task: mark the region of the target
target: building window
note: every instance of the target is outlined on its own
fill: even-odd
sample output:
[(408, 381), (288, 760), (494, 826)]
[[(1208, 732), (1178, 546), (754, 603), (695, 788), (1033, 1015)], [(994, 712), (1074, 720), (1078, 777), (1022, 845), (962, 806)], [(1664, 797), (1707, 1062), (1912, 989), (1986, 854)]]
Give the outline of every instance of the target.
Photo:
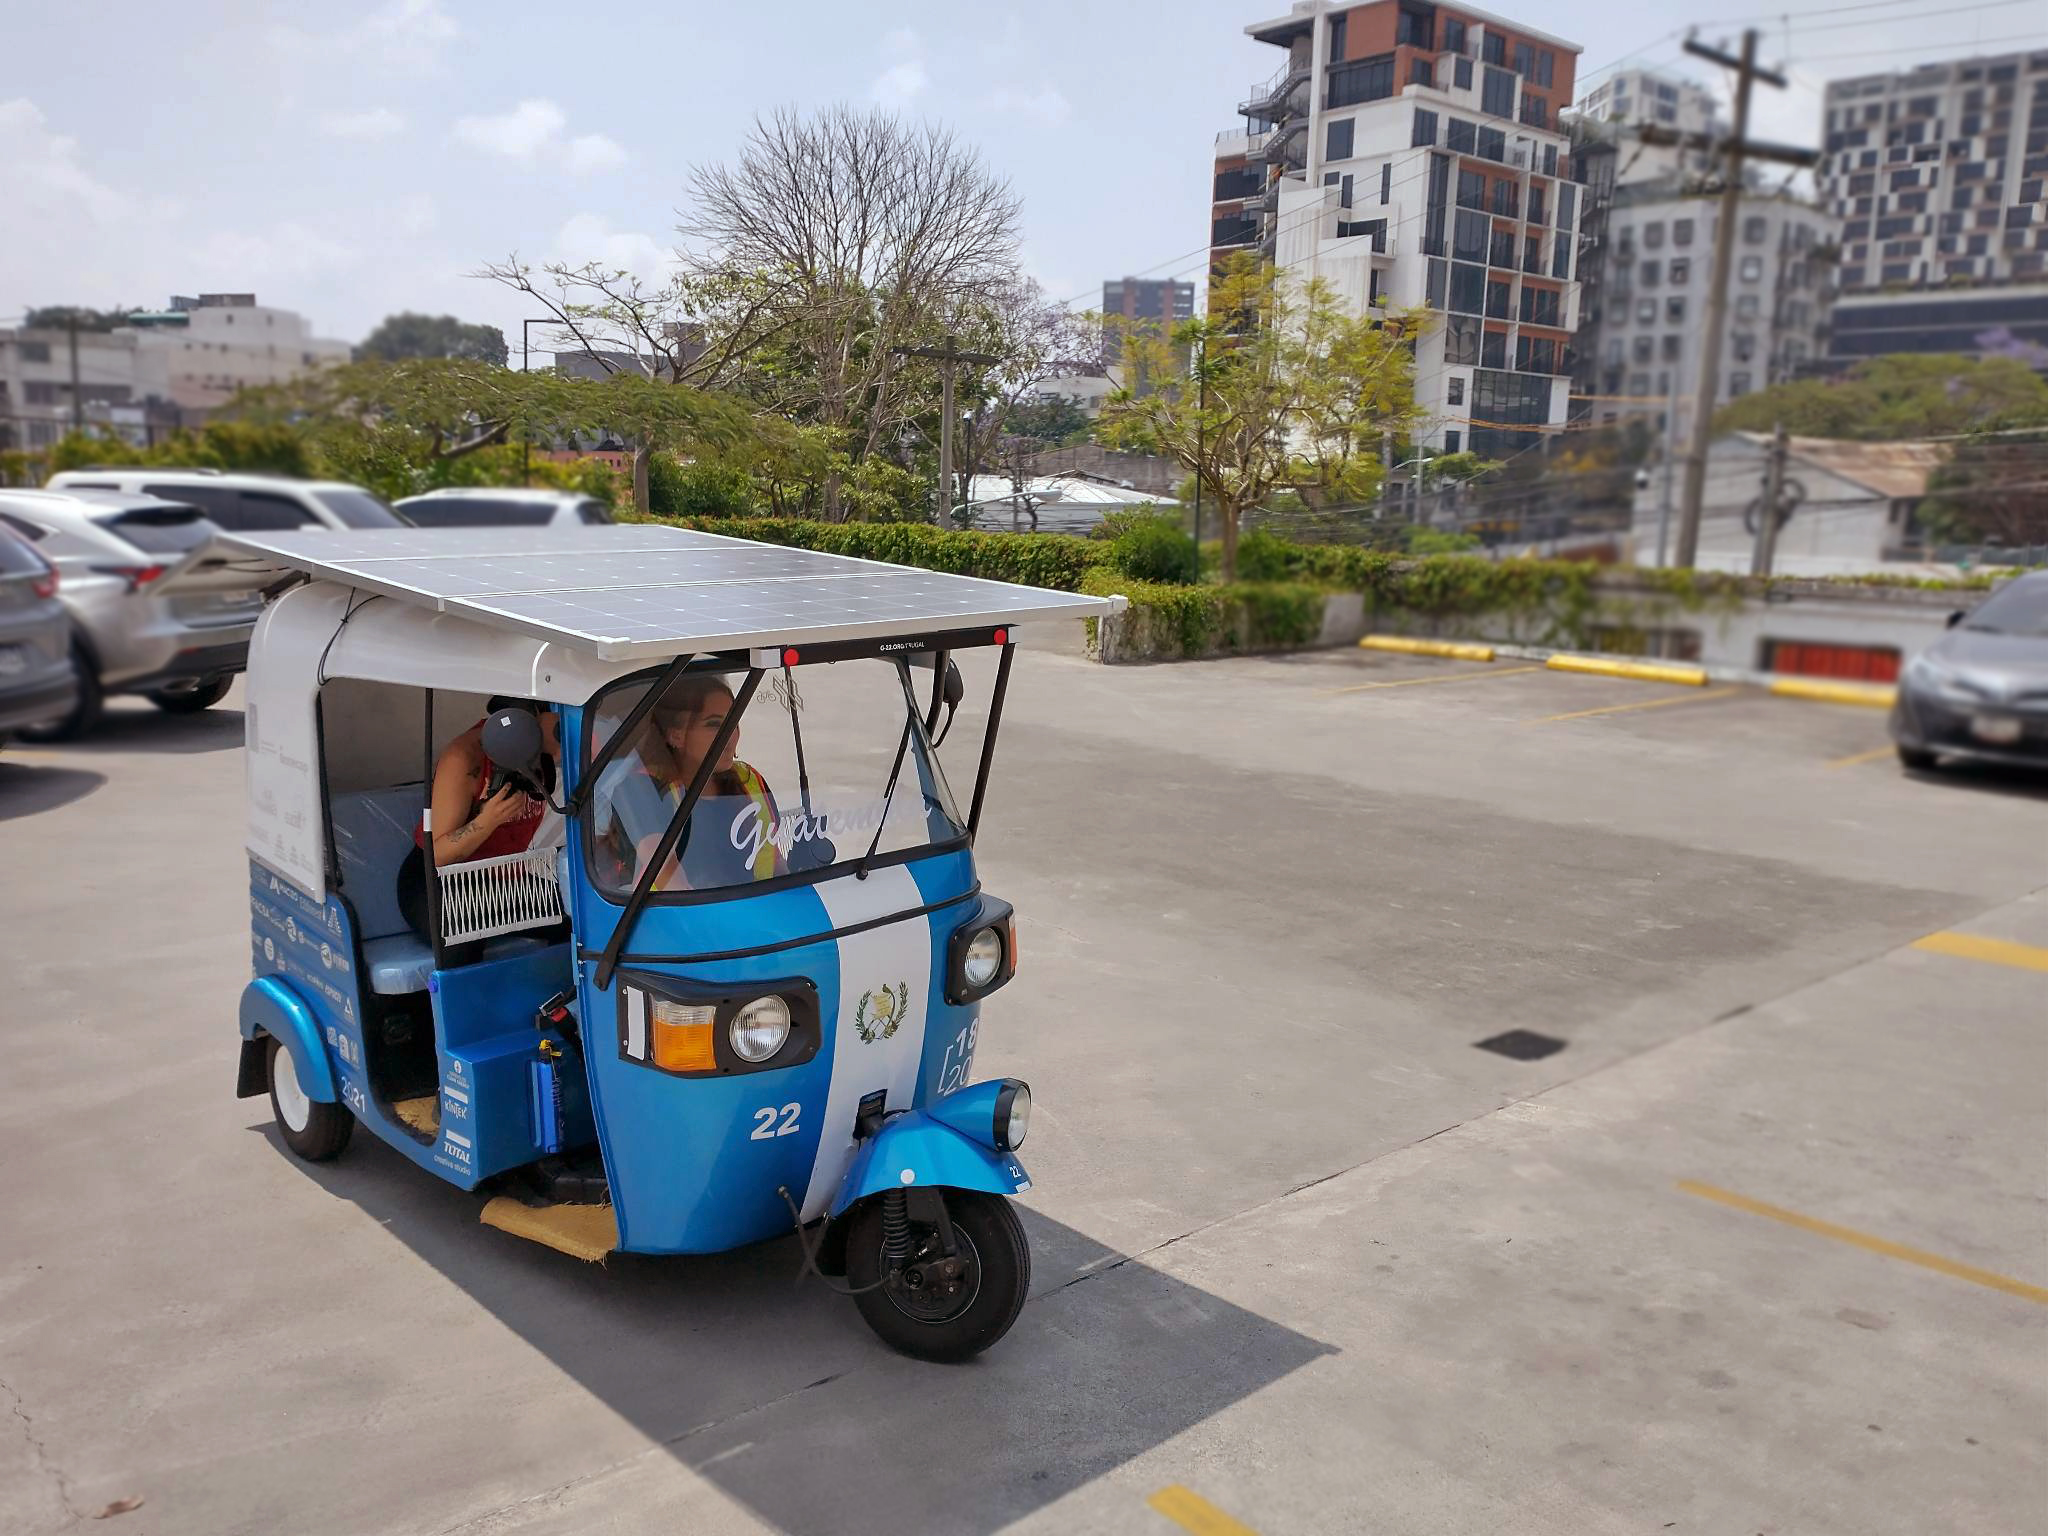
[(1448, 308), (1455, 313), (1474, 315), (1480, 314), (1484, 306), (1485, 290), (1485, 269), (1479, 266), (1455, 262), (1452, 266)]
[(1638, 364), (1647, 364), (1653, 361), (1655, 353), (1655, 338), (1647, 335), (1640, 335), (1632, 338), (1632, 361)]
[(1505, 369), (1507, 356), (1507, 337), (1504, 331), (1487, 331), (1482, 336), (1481, 356), (1480, 360), (1482, 368), (1495, 369)]
[(1746, 283), (1753, 283), (1762, 281), (1762, 258), (1755, 256), (1743, 256), (1740, 263), (1740, 280)]
[(1744, 243), (1754, 245), (1764, 243), (1767, 235), (1767, 220), (1761, 216), (1753, 216), (1745, 219), (1743, 229)]
[(1752, 387), (1751, 373), (1746, 372), (1735, 372), (1730, 374), (1728, 390), (1730, 398), (1738, 398), (1750, 392)]
[(1646, 223), (1641, 230), (1643, 248), (1654, 250), (1663, 247), (1665, 231), (1662, 221)]
[(1333, 161), (1351, 158), (1354, 150), (1355, 119), (1345, 118), (1329, 122), (1326, 131), (1326, 148), (1325, 159)]
[(1454, 152), (1471, 153), (1476, 152), (1476, 123), (1451, 116), (1447, 123), (1446, 147)]
[(1477, 134), (1477, 152), (1480, 157), (1499, 163), (1504, 162), (1506, 157), (1505, 134), (1503, 130), (1487, 128), (1481, 125)]
[(1447, 404), (1455, 406), (1463, 404), (1465, 399), (1465, 379), (1461, 376), (1454, 376), (1448, 379), (1446, 398)]
[(1494, 279), (1488, 281), (1485, 312), (1488, 319), (1511, 319), (1512, 287), (1510, 280)]
[(1755, 337), (1753, 333), (1737, 332), (1732, 335), (1732, 349), (1734, 358), (1740, 362), (1749, 362), (1755, 354)]
[(1619, 366), (1625, 361), (1625, 348), (1623, 340), (1617, 337), (1609, 339), (1606, 345), (1604, 359), (1608, 366)]
[(1758, 318), (1760, 311), (1760, 300), (1758, 295), (1752, 294), (1738, 295), (1736, 306), (1737, 319), (1753, 321)]
[(25, 363), (39, 363), (46, 364), (51, 361), (51, 347), (49, 343), (23, 340), (17, 343), (21, 361)]
[(1669, 262), (1668, 279), (1672, 286), (1684, 286), (1689, 280), (1690, 262), (1689, 258), (1675, 257)]
[(1448, 365), (1477, 365), (1480, 359), (1481, 322), (1475, 313), (1470, 316), (1452, 315), (1447, 318), (1445, 328), (1445, 358)]
[(1516, 82), (1513, 75), (1503, 70), (1488, 67), (1484, 72), (1481, 96), (1481, 107), (1484, 112), (1494, 117), (1513, 118), (1515, 111)]
[(1506, 62), (1505, 38), (1500, 32), (1489, 29), (1482, 37), (1481, 55), (1484, 62), (1491, 65), (1504, 66)]
[(1643, 287), (1655, 287), (1659, 283), (1661, 263), (1655, 260), (1644, 260), (1639, 267), (1639, 279)]
[(1681, 360), (1682, 336), (1678, 334), (1666, 334), (1661, 339), (1661, 355), (1664, 361), (1676, 363)]
[(1351, 63), (1340, 64), (1330, 69), (1325, 108), (1332, 109), (1390, 98), (1395, 92), (1394, 55), (1388, 54)]
[(1528, 221), (1533, 224), (1542, 224), (1546, 222), (1545, 190), (1541, 185), (1532, 183), (1529, 192), (1527, 211)]
[(1525, 286), (1522, 291), (1520, 318), (1526, 322), (1556, 328), (1560, 324), (1561, 295), (1555, 290)]
[(1484, 213), (1461, 210), (1456, 214), (1453, 233), (1453, 256), (1458, 259), (1479, 262), (1486, 258), (1490, 224)]
[(1487, 178), (1480, 172), (1462, 168), (1458, 172), (1456, 200), (1458, 207), (1484, 210), (1486, 206), (1486, 196)]
[(1519, 195), (1518, 183), (1503, 179), (1494, 181), (1492, 191), (1492, 211), (1498, 216), (1511, 218), (1518, 217)]
[(1568, 183), (1558, 185), (1557, 211), (1556, 226), (1560, 233), (1568, 233), (1573, 227), (1576, 205), (1576, 188)]
[(1444, 51), (1454, 54), (1464, 54), (1467, 44), (1467, 25), (1463, 20), (1446, 17), (1442, 23), (1442, 45)]
[(1512, 270), (1515, 265), (1516, 245), (1514, 230), (1496, 228), (1491, 230), (1488, 259), (1491, 266)]
[(1546, 176), (1555, 176), (1558, 171), (1558, 147), (1554, 144), (1546, 144), (1543, 149), (1543, 171)]
[(1383, 163), (1382, 170), (1379, 201), (1383, 205), (1390, 203), (1391, 187), (1392, 161)]
[(1516, 73), (1526, 77), (1533, 75), (1535, 66), (1535, 52), (1533, 44), (1518, 42), (1513, 45), (1512, 54), (1513, 68)]
[(1411, 137), (1411, 147), (1432, 146), (1437, 144), (1438, 124), (1437, 114), (1431, 111), (1419, 109), (1415, 112)]
[(1341, 62), (1344, 58), (1347, 41), (1348, 13), (1342, 13), (1330, 19), (1328, 27), (1329, 62)]
[(1686, 311), (1686, 299), (1679, 295), (1668, 295), (1665, 300), (1665, 316), (1667, 323), (1683, 323)]
[(1673, 245), (1681, 247), (1689, 247), (1693, 242), (1695, 234), (1695, 220), (1688, 218), (1674, 220), (1672, 231)]
[(1547, 104), (1541, 96), (1525, 93), (1523, 97), (1520, 119), (1524, 124), (1541, 128), (1548, 128)]
[(1404, 5), (1397, 14), (1396, 44), (1427, 50), (1434, 49), (1433, 15), (1427, 12), (1410, 11)]
[(1458, 454), (1461, 450), (1462, 437), (1460, 431), (1456, 429), (1445, 430), (1443, 437), (1445, 455), (1451, 455)]
[(1454, 60), (1454, 86), (1460, 90), (1470, 90), (1473, 82), (1473, 65), (1470, 57), (1459, 57)]
[(1637, 308), (1637, 322), (1646, 325), (1654, 323), (1657, 312), (1657, 304), (1655, 299), (1646, 297), (1638, 301)]
[(1434, 88), (1433, 64), (1429, 59), (1411, 59), (1408, 83), (1421, 85)]

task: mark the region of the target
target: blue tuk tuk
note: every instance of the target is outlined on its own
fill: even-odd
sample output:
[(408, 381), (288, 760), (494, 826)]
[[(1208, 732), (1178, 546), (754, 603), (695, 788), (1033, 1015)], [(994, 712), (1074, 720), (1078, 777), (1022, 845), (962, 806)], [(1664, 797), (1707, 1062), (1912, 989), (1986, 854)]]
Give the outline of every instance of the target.
[[(1032, 1098), (1021, 1080), (972, 1081), (981, 1004), (1016, 974), (1017, 936), (1012, 908), (980, 887), (973, 853), (1021, 623), (1112, 613), (1122, 601), (1033, 589), (649, 525), (231, 535), (233, 557), (269, 585), (249, 656), (246, 705), (253, 972), (241, 998), (239, 1096), (269, 1096), (280, 1139), (311, 1162), (339, 1156), (358, 1123), (425, 1171), (484, 1196), (482, 1221), (573, 1255), (714, 1253), (795, 1232), (806, 1268), (835, 1277), (887, 1343), (926, 1360), (962, 1360), (994, 1344), (1015, 1320), (1029, 1285), (1029, 1249), (1008, 1198), (1031, 1187), (1020, 1159)], [(981, 651), (996, 663), (964, 810), (938, 755), (966, 692), (959, 661)]]

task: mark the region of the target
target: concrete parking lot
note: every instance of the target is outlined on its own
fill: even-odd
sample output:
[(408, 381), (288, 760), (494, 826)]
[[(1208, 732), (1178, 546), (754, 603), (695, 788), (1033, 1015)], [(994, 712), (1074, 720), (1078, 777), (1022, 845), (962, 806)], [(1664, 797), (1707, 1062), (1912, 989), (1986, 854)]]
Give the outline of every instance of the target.
[(978, 1071), (1030, 1080), (1034, 1296), (1008, 1340), (968, 1367), (923, 1366), (888, 1354), (844, 1300), (797, 1283), (792, 1241), (704, 1261), (576, 1262), (477, 1225), (475, 1199), (432, 1182), (368, 1137), (317, 1169), (282, 1151), (262, 1100), (235, 1100), (234, 1004), (248, 966), (238, 698), (195, 720), (119, 705), (89, 742), (0, 754), (0, 941), (7, 979), (0, 1126), (0, 1531), (55, 1532), (140, 1499), (106, 1528), (133, 1533), (878, 1533), (1841, 1532), (2036, 1531), (2048, 1488), (2048, 793), (2014, 774), (1902, 774), (1875, 711), (1468, 663), (1337, 653), (1130, 669), (1093, 667), (1052, 647), (1020, 658), (980, 852), (984, 883), (1020, 910), (1023, 972), (986, 1010)]

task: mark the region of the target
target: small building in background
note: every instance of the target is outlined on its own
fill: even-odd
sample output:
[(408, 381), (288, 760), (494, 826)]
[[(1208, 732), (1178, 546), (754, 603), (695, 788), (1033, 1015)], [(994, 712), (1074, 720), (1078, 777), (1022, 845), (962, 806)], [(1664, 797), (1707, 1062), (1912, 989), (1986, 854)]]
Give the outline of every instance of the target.
[[(145, 346), (135, 330), (96, 331), (49, 328), (0, 329), (0, 450), (45, 450), (77, 426), (111, 434), (142, 447), (177, 427), (180, 416), (172, 400), (167, 354)], [(74, 344), (78, 385), (74, 396)]]
[(1718, 137), (1726, 131), (1718, 116), (1718, 105), (1712, 93), (1689, 80), (1642, 68), (1614, 72), (1578, 102), (1577, 111), (1592, 129), (1618, 146), (1615, 184), (1623, 187), (1656, 182), (1679, 182), (1712, 174), (1717, 166), (1712, 148), (1696, 143), (1652, 142), (1675, 135)]
[[(1930, 475), (1945, 462), (1947, 444), (1931, 442), (1859, 442), (1793, 437), (1788, 442), (1787, 492), (1798, 504), (1775, 538), (1774, 575), (1827, 576), (1891, 571), (1909, 574), (1920, 553), (1912, 516), (1927, 493)], [(1761, 507), (1770, 435), (1737, 431), (1716, 438), (1710, 448), (1695, 568), (1747, 574), (1755, 545), (1755, 519)], [(1656, 565), (1661, 520), (1667, 554), (1676, 544), (1678, 512), (1675, 493), (1667, 512), (1662, 480), (1655, 478), (1636, 495), (1631, 527), (1633, 564)]]

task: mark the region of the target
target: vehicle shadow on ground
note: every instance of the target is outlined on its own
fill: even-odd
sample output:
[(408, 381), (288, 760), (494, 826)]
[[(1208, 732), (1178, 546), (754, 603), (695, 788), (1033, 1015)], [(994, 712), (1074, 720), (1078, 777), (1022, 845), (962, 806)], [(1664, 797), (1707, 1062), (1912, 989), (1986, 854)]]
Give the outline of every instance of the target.
[(0, 759), (0, 822), (56, 809), (88, 795), (106, 782), (105, 777), (97, 773), (50, 765), (10, 756)]
[(154, 751), (189, 754), (241, 749), (245, 740), (244, 717), (242, 711), (217, 707), (196, 714), (176, 715), (148, 706), (130, 709), (109, 709), (91, 731), (79, 738), (61, 743), (61, 750), (70, 753)]
[(1901, 769), (1907, 778), (1917, 783), (1979, 793), (2048, 801), (2048, 770), (1996, 764), (1950, 761), (1933, 770)]
[[(849, 1536), (996, 1532), (1335, 1350), (1024, 1209), (1039, 1282), (1013, 1331), (989, 1353), (963, 1366), (936, 1366), (897, 1356), (868, 1330), (851, 1303), (812, 1279), (796, 1284), (800, 1255), (793, 1237), (706, 1259), (614, 1255), (603, 1265), (587, 1265), (479, 1225), (480, 1199), (432, 1181), (360, 1130), (341, 1160), (315, 1168), (289, 1156), (268, 1123), (253, 1128), (320, 1190), (358, 1206), (667, 1454), (781, 1532)], [(529, 1496), (588, 1479), (588, 1468), (543, 1475)], [(468, 1511), (470, 1524), (490, 1528), (492, 1511)], [(605, 1503), (602, 1482), (579, 1497)]]

